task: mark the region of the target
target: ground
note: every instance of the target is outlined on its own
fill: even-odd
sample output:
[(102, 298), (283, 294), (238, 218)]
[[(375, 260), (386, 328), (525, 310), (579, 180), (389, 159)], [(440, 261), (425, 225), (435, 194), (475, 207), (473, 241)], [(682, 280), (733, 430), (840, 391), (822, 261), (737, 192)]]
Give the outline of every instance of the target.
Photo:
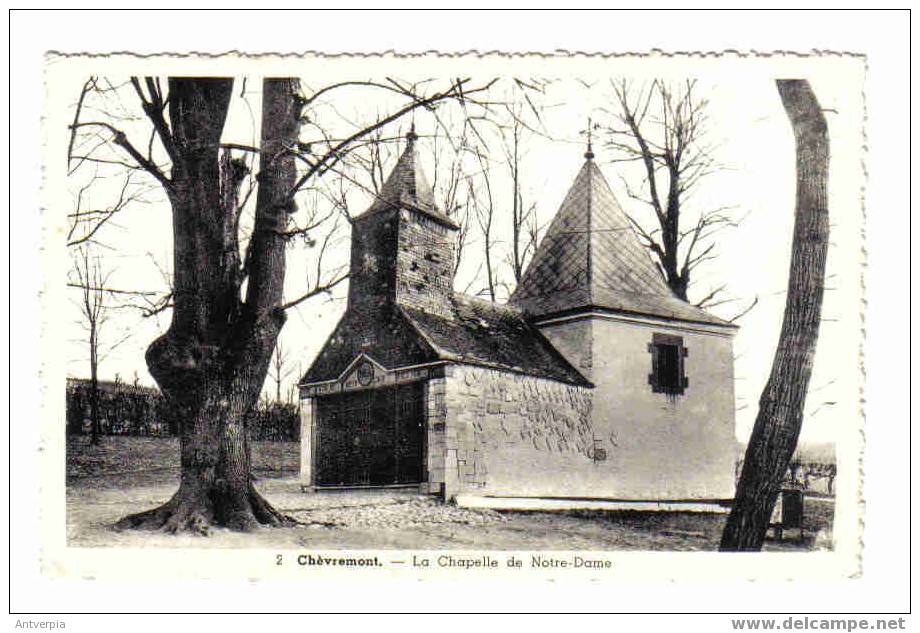
[[(93, 447), (84, 436), (68, 438), (67, 475), (67, 533), (70, 546), (181, 547), (360, 549), (613, 550), (716, 550), (726, 515), (683, 512), (504, 512), (460, 508), (409, 492), (363, 491), (302, 494), (297, 476), (299, 446), (290, 442), (253, 442), (253, 465), (257, 488), (277, 508), (302, 523), (294, 528), (266, 528), (246, 535), (218, 529), (208, 538), (132, 531), (118, 532), (111, 528), (115, 521), (127, 514), (159, 505), (167, 500), (178, 486), (178, 440), (167, 438), (103, 437), (101, 446)], [(805, 524), (809, 536), (804, 543), (768, 542), (764, 549), (801, 550), (831, 547), (833, 498), (806, 497)]]

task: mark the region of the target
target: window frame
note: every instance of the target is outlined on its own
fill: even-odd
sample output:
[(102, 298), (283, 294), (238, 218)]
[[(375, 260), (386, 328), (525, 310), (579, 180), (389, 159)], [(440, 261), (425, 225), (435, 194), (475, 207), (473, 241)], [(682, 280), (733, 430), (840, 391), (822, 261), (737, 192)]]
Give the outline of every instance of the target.
[[(652, 336), (652, 342), (648, 344), (647, 349), (651, 356), (652, 365), (651, 372), (648, 376), (648, 381), (653, 393), (662, 393), (673, 396), (683, 395), (690, 384), (686, 372), (686, 364), (685, 360), (688, 356), (688, 350), (680, 336), (655, 332)], [(676, 357), (677, 361), (677, 379), (676, 384), (662, 384), (660, 366), (663, 347), (673, 347), (677, 349)]]

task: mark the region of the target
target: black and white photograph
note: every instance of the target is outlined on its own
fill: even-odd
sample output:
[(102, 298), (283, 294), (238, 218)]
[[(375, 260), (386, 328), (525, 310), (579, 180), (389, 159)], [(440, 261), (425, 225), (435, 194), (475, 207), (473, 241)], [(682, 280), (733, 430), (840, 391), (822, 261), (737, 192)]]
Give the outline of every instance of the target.
[[(85, 20), (109, 13), (71, 14), (72, 29), (49, 25), (30, 70), (34, 87), (11, 80), (12, 96), (32, 114), (9, 117), (32, 140), (10, 142), (13, 167), (33, 167), (32, 180), (10, 173), (14, 188), (34, 188), (32, 201), (11, 200), (11, 323), (10, 491), (12, 628), (81, 628), (79, 614), (206, 614), (215, 621), (181, 624), (223, 630), (219, 614), (619, 612), (632, 630), (644, 630), (643, 614), (709, 614), (713, 630), (824, 628), (838, 610), (873, 615), (855, 629), (905, 629), (891, 609), (909, 590), (891, 555), (909, 565), (909, 419), (897, 394), (908, 400), (909, 312), (878, 297), (910, 295), (883, 260), (908, 257), (906, 212), (891, 181), (910, 167), (884, 143), (906, 106), (877, 87), (902, 72), (863, 39), (839, 35), (857, 19), (829, 13), (739, 15), (695, 12), (255, 11), (125, 13), (93, 44)], [(155, 618), (124, 625), (141, 633), (167, 622)]]
[[(144, 60), (144, 71), (79, 74), (70, 70), (54, 86), (63, 120), (45, 129), (64, 153), (52, 159), (67, 167), (54, 192), (70, 204), (53, 218), (70, 260), (59, 318), (66, 374), (59, 432), (65, 445), (67, 547), (204, 547), (494, 551), (831, 551), (851, 538), (853, 514), (839, 513), (838, 495), (856, 495), (859, 423), (853, 399), (858, 348), (858, 221), (832, 229), (832, 204), (859, 212), (862, 60), (817, 57), (796, 64), (834, 70), (785, 79), (695, 60), (519, 60), (500, 69), (481, 59), (391, 59), (346, 64), (320, 57), (283, 65), (288, 76), (260, 76), (252, 63), (236, 76), (189, 76)], [(50, 58), (50, 73), (73, 61)]]

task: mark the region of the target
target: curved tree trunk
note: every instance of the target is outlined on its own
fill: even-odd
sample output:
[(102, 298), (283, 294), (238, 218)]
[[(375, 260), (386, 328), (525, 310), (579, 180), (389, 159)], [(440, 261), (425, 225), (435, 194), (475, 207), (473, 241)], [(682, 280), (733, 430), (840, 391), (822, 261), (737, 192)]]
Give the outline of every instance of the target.
[(734, 503), (723, 533), (720, 548), (724, 551), (760, 551), (781, 484), (797, 444), (818, 335), (829, 230), (827, 202), (827, 185), (829, 152), (827, 126), (822, 110), (806, 80), (777, 80), (777, 88), (793, 128), (795, 140), (797, 181), (795, 219), (787, 297), (783, 323), (771, 373), (760, 400), (760, 407), (746, 452)]
[[(237, 194), (246, 166), (220, 151), (220, 139), (230, 102), (233, 80), (218, 78), (170, 78), (169, 105), (174, 155), (169, 193), (173, 214), (174, 240), (174, 309), (169, 330), (150, 345), (145, 359), (180, 427), (181, 473), (179, 490), (164, 506), (123, 518), (115, 527), (206, 533), (212, 525), (247, 531), (261, 525), (282, 525), (294, 522), (273, 509), (253, 487), (246, 421), (264, 383), (271, 355), (285, 318), (281, 306), (284, 277), (284, 230), (293, 207), (291, 193), (296, 177), (293, 157), (286, 150), (298, 139), (300, 112), (296, 79), (264, 80), (261, 152), (255, 224), (243, 267), (239, 256)], [(244, 277), (249, 277), (245, 301), (240, 297)]]

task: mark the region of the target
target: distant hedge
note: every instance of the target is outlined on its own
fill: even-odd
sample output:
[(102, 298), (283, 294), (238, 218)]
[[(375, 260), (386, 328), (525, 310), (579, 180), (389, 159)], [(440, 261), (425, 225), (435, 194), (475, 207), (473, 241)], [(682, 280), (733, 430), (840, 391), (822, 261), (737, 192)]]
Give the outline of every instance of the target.
[[(179, 432), (179, 420), (172, 414), (161, 393), (153, 388), (116, 381), (100, 381), (98, 385), (99, 393), (100, 433), (104, 435), (157, 436), (177, 436)], [(297, 406), (292, 404), (260, 403), (253, 412), (248, 424), (250, 439), (258, 440), (295, 441), (299, 439), (299, 418)], [(67, 416), (67, 433), (71, 435), (89, 435), (91, 431), (91, 382), (84, 379), (68, 379), (66, 396)]]

